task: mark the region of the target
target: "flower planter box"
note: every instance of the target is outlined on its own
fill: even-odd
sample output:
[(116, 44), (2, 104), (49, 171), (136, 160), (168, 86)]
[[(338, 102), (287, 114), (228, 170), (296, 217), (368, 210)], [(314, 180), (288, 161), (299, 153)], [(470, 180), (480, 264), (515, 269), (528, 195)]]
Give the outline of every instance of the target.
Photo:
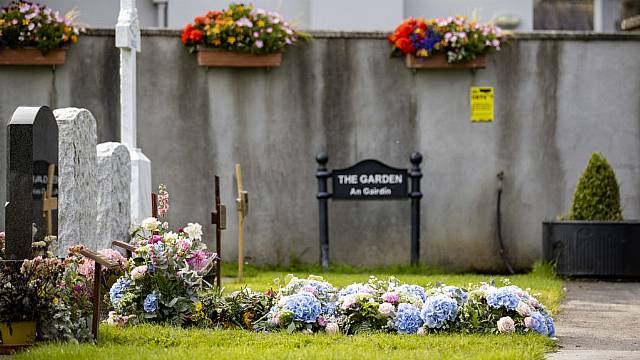
[(45, 55), (44, 55), (38, 50), (34, 48), (27, 48), (25, 49), (0, 49), (0, 65), (61, 65), (65, 63), (66, 55), (66, 49), (56, 49), (52, 50)]
[(241, 53), (214, 49), (200, 48), (197, 51), (197, 61), (200, 66), (215, 67), (276, 67), (280, 66), (282, 59), (282, 54), (278, 53), (258, 55), (247, 53)]
[(2, 336), (2, 346), (6, 346), (10, 347), (32, 345), (35, 343), (36, 331), (36, 321), (21, 321), (19, 322), (14, 322), (8, 323), (4, 322), (0, 323), (0, 332)]
[(405, 58), (405, 64), (407, 68), (414, 69), (481, 69), (486, 67), (486, 55), (480, 55), (473, 60), (468, 62), (462, 63), (451, 64), (447, 62), (446, 54), (436, 54), (426, 57), (417, 57), (409, 53)]
[(556, 261), (556, 270), (559, 275), (570, 276), (618, 277), (640, 277), (640, 263), (637, 259), (640, 252), (640, 222), (636, 221), (551, 221), (543, 223), (543, 249), (545, 261)]

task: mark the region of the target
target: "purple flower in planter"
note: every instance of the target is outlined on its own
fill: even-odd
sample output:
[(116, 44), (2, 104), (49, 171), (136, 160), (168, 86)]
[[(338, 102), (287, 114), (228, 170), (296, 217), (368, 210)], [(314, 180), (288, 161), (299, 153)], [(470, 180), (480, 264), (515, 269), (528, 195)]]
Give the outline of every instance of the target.
[(261, 49), (262, 47), (263, 49), (264, 44), (262, 40), (257, 40), (255, 43), (256, 47)]

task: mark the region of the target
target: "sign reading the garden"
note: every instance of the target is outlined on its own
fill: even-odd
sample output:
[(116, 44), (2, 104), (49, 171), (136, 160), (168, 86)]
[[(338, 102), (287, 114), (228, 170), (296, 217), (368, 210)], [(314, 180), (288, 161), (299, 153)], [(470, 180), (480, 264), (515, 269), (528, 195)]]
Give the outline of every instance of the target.
[(493, 87), (470, 87), (470, 98), (471, 120), (473, 122), (489, 122), (493, 121), (494, 115), (494, 96)]
[(386, 165), (378, 160), (369, 159), (360, 162), (348, 168), (333, 170), (333, 198), (338, 199), (406, 199), (408, 195), (407, 170), (394, 168)]
[[(418, 152), (413, 152), (410, 157), (412, 165), (410, 170), (391, 167), (377, 160), (370, 159), (362, 161), (350, 167), (331, 171), (326, 168), (329, 157), (326, 153), (322, 152), (317, 155), (316, 160), (318, 164), (316, 175), (318, 182), (318, 192), (316, 196), (319, 201), (319, 216), (320, 262), (323, 269), (327, 269), (329, 265), (329, 226), (328, 203), (329, 198), (348, 200), (364, 200), (411, 199), (411, 264), (416, 266), (419, 262), (420, 212), (420, 200), (422, 196), (420, 189), (420, 181), (423, 176), (419, 165), (422, 161), (422, 155)], [(328, 192), (328, 178), (332, 179), (332, 187), (333, 193)], [(409, 193), (409, 182), (411, 182), (411, 190)]]

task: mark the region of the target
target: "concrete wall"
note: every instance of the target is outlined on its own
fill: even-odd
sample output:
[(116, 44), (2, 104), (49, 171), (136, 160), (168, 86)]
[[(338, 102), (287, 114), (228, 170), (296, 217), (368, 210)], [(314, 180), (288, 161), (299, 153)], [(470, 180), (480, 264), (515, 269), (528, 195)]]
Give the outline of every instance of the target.
[[(627, 219), (640, 216), (640, 35), (546, 34), (519, 34), (517, 40), (489, 58), (487, 70), (409, 71), (400, 59), (389, 59), (385, 33), (317, 33), (315, 40), (286, 52), (280, 69), (209, 69), (197, 66), (195, 56), (181, 46), (176, 32), (144, 31), (143, 50), (138, 59), (138, 144), (152, 161), (154, 184), (165, 183), (171, 195), (170, 220), (175, 227), (196, 221), (207, 225), (212, 201), (212, 175), (219, 174), (222, 179), (222, 196), (229, 209), (229, 229), (223, 233), (223, 259), (236, 260), (233, 166), (239, 162), (243, 166), (245, 187), (250, 192), (250, 213), (247, 222), (247, 255), (256, 263), (286, 263), (292, 256), (306, 262), (316, 262), (319, 257), (315, 168), (314, 155), (323, 149), (330, 154), (329, 168), (341, 168), (366, 158), (376, 158), (393, 166), (408, 167), (411, 150), (423, 152), (422, 263), (457, 269), (500, 270), (502, 266), (498, 253), (495, 222), (496, 174), (504, 170), (503, 234), (509, 256), (520, 269), (528, 266), (541, 257), (541, 221), (566, 212), (578, 177), (593, 151), (601, 151), (616, 169)], [(16, 106), (46, 104), (56, 107), (76, 106), (91, 109), (98, 123), (99, 142), (118, 139), (118, 93), (117, 57), (112, 31), (94, 31), (69, 50), (66, 65), (55, 68), (0, 66), (0, 149), (5, 150), (5, 126)], [(330, 202), (331, 261), (367, 265), (409, 263), (409, 201), (382, 202)], [(495, 86), (495, 121), (486, 125), (469, 122), (469, 86)], [(1, 154), (0, 190), (4, 189), (6, 154)], [(212, 226), (205, 225), (206, 240), (213, 240)], [(5, 216), (0, 211), (0, 227)]]

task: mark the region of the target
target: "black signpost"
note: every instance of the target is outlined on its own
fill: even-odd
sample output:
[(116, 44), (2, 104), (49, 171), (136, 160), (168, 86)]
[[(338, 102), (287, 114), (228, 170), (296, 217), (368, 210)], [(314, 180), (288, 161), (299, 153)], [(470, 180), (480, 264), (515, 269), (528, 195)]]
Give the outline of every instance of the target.
[[(339, 200), (388, 200), (411, 199), (411, 265), (418, 265), (419, 261), (420, 211), (420, 200), (422, 196), (420, 185), (422, 174), (420, 167), (422, 156), (419, 152), (413, 152), (410, 157), (412, 165), (411, 170), (395, 168), (373, 159), (364, 160), (350, 167), (331, 171), (326, 168), (328, 157), (327, 153), (322, 152), (317, 155), (316, 159), (318, 166), (316, 177), (318, 181), (319, 219), (320, 251), (320, 262), (323, 269), (327, 269), (329, 264), (328, 198), (333, 198)], [(328, 191), (327, 180), (332, 177), (332, 194)], [(411, 190), (409, 193), (409, 178), (411, 182)]]

